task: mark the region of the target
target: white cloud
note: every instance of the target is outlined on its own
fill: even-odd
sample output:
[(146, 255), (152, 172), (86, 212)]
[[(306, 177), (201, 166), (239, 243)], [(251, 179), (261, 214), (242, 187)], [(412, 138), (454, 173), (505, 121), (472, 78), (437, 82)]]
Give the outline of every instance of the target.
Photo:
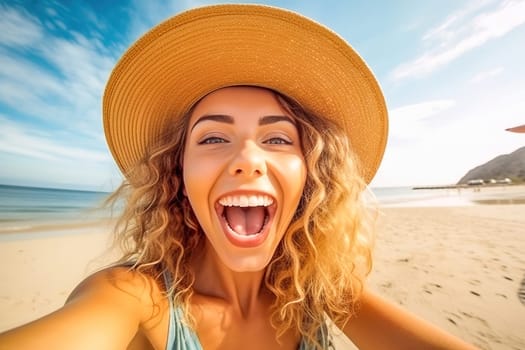
[(374, 186), (390, 186), (435, 185), (455, 183), (471, 169), (486, 162), (499, 155), (509, 153), (523, 146), (525, 141), (523, 134), (515, 134), (504, 130), (509, 127), (524, 124), (525, 119), (522, 113), (525, 109), (525, 90), (520, 80), (510, 85), (507, 83), (502, 91), (497, 85), (484, 90), (473, 87), (467, 90), (469, 94), (455, 95), (455, 100), (433, 100), (394, 109), (390, 114), (391, 132), (385, 155), (377, 177), (374, 181)]
[(423, 38), (425, 42), (433, 41), (430, 49), (414, 60), (400, 65), (390, 74), (395, 80), (426, 75), (451, 62), (466, 53), (484, 44), (493, 39), (501, 37), (525, 23), (525, 0), (514, 0), (504, 2), (497, 8), (489, 12), (480, 13), (470, 18), (466, 18), (480, 7), (474, 7), (451, 16), (441, 25), (427, 33)]
[(212, 4), (217, 4), (217, 1), (211, 0), (169, 0), (160, 2), (154, 1), (133, 0), (132, 2), (133, 12), (140, 15), (131, 17), (129, 25), (131, 33), (131, 37), (135, 40), (144, 34), (154, 26), (160, 23), (160, 22), (185, 10)]
[(0, 152), (20, 155), (32, 158), (48, 160), (63, 160), (63, 158), (75, 159), (83, 161), (108, 162), (111, 160), (109, 154), (92, 150), (75, 147), (68, 144), (61, 143), (55, 136), (12, 121), (4, 117), (0, 116), (0, 122), (3, 126), (0, 130)]
[(443, 23), (427, 31), (422, 38), (424, 42), (430, 45), (435, 45), (436, 42), (441, 42), (444, 46), (449, 40), (453, 40), (463, 30), (468, 32), (468, 28), (464, 26), (466, 20), (468, 22), (468, 17), (474, 15), (482, 9), (495, 2), (492, 0), (475, 0), (469, 2), (462, 8), (448, 16)]
[(499, 67), (488, 70), (480, 72), (473, 76), (470, 80), (471, 83), (478, 83), (484, 80), (486, 80), (494, 77), (502, 73), (504, 69), (503, 67)]
[[(54, 74), (31, 62), (21, 57), (5, 54), (0, 56), (0, 77), (2, 77), (1, 85), (7, 85), (11, 88), (18, 86), (25, 92), (24, 94), (14, 91), (12, 95), (21, 95), (25, 98), (26, 94), (45, 95), (54, 94), (65, 95), (67, 91), (64, 86), (61, 79)], [(2, 102), (10, 104), (9, 98), (4, 98)], [(3, 92), (8, 94), (8, 91)], [(3, 93), (0, 97), (2, 99)]]
[(88, 7), (80, 9), (87, 29), (81, 33), (72, 30), (71, 11), (55, 2), (54, 8), (48, 8), (43, 18), (37, 18), (24, 9), (16, 5), (10, 6), (0, 4), (0, 105), (7, 115), (0, 115), (0, 164), (8, 164), (0, 170), (0, 177), (4, 183), (40, 184), (83, 188), (87, 187), (97, 188), (112, 178), (119, 178), (118, 171), (105, 147), (101, 116), (101, 104), (103, 89), (110, 72), (116, 61), (115, 46), (106, 47), (104, 43), (104, 30), (109, 30)]
[(0, 45), (27, 47), (37, 42), (42, 39), (43, 35), (42, 27), (37, 19), (24, 12), (8, 7), (4, 5), (0, 5)]
[(444, 99), (442, 100), (435, 100), (418, 103), (400, 107), (394, 109), (389, 112), (390, 118), (394, 120), (399, 120), (409, 122), (426, 119), (454, 106), (456, 101), (449, 99)]
[(417, 138), (432, 132), (428, 129), (437, 124), (432, 122), (433, 118), (438, 117), (444, 112), (449, 110), (455, 106), (456, 102), (454, 100), (446, 99), (441, 100), (433, 100), (400, 107), (389, 111), (390, 131), (390, 138), (395, 142)]
[[(68, 130), (75, 130), (85, 135), (101, 135), (101, 98), (105, 82), (116, 59), (101, 44), (97, 36), (90, 38), (72, 31), (68, 32), (69, 39), (54, 36), (37, 20), (21, 9), (5, 8), (9, 22), (18, 27), (26, 29), (32, 35), (16, 32), (5, 37), (17, 37), (7, 42), (13, 50), (0, 56), (0, 102), (17, 112), (40, 121), (52, 122)], [(38, 61), (28, 60), (24, 55), (17, 53), (17, 48), (31, 51), (33, 57), (37, 57)], [(103, 137), (97, 137), (95, 141), (100, 141)], [(6, 24), (0, 24), (0, 28)], [(0, 33), (8, 29), (4, 28)], [(45, 62), (44, 64), (34, 62)]]

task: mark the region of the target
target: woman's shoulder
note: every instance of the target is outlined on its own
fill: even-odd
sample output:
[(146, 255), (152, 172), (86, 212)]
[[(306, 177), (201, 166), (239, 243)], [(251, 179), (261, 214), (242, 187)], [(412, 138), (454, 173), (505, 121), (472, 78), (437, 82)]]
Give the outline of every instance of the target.
[(163, 348), (167, 330), (168, 316), (166, 312), (169, 306), (167, 300), (164, 287), (153, 276), (139, 271), (129, 266), (114, 266), (99, 271), (87, 277), (73, 291), (65, 304), (74, 303), (85, 298), (91, 300), (90, 304), (97, 308), (101, 305), (107, 305), (120, 313), (122, 317), (134, 320), (135, 328), (135, 334), (127, 349)]
[(129, 268), (120, 266), (108, 268), (92, 274), (82, 281), (73, 291), (62, 308), (40, 319), (0, 335), (0, 340), (7, 348), (28, 349), (101, 349), (123, 349), (148, 348), (143, 346), (137, 347), (129, 346), (135, 344), (143, 344), (145, 338), (150, 339), (156, 349), (162, 349), (165, 342), (165, 335), (167, 331), (167, 314), (162, 303), (165, 298), (154, 278)]
[(147, 322), (167, 306), (165, 288), (151, 275), (128, 266), (112, 266), (96, 272), (92, 274), (85, 279), (75, 288), (67, 299), (66, 304), (73, 303), (86, 299), (96, 304), (103, 304), (110, 303), (116, 308), (123, 310), (131, 317), (137, 317), (141, 323)]
[(132, 303), (138, 302), (140, 303), (154, 300), (161, 295), (161, 291), (160, 286), (154, 278), (148, 274), (139, 271), (129, 266), (118, 265), (106, 268), (98, 271), (90, 275), (77, 285), (68, 298), (66, 304), (80, 297), (85, 297), (86, 295), (103, 297), (104, 296), (125, 300), (128, 296), (132, 298), (128, 301)]

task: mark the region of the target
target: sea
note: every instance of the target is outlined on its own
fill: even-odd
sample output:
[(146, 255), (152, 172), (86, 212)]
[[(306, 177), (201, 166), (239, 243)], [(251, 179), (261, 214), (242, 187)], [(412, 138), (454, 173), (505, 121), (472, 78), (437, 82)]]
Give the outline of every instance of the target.
[(369, 188), (375, 198), (378, 204), (383, 207), (410, 207), (433, 206), (467, 206), (475, 204), (470, 199), (470, 197), (465, 195), (465, 190), (453, 188), (427, 188), (415, 189), (411, 186), (403, 187), (383, 187)]
[(100, 192), (77, 190), (31, 187), (4, 185), (0, 184), (0, 234), (5, 233), (29, 230), (35, 226), (58, 225), (77, 222), (91, 222), (110, 217), (111, 211), (103, 205), (105, 199), (111, 194), (106, 192)]
[[(111, 193), (77, 190), (0, 185), (0, 234), (24, 231), (36, 228), (34, 226), (49, 224), (58, 225), (68, 223), (85, 223), (111, 217), (108, 208), (101, 205)], [(525, 186), (516, 186), (521, 188), (521, 192), (503, 187), (496, 190), (470, 188), (421, 189), (415, 190), (411, 187), (379, 187), (370, 189), (372, 195), (381, 207), (442, 206), (465, 206), (482, 204), (481, 195), (488, 204), (500, 203), (502, 198), (508, 199), (511, 193), (515, 201), (525, 201)]]

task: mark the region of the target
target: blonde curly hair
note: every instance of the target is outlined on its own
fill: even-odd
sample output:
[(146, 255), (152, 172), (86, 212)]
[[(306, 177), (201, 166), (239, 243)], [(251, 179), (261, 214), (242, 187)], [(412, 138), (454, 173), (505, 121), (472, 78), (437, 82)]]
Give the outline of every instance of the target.
[[(310, 343), (321, 349), (318, 333), (325, 325), (327, 317), (342, 328), (355, 312), (366, 275), (370, 272), (372, 263), (373, 227), (375, 212), (363, 195), (368, 191), (345, 131), (334, 123), (308, 112), (292, 99), (274, 92), (280, 104), (296, 119), (307, 169), (307, 177), (302, 196), (294, 217), (265, 272), (264, 284), (275, 296), (271, 321), (276, 330), (278, 338), (288, 330), (294, 329)], [(133, 264), (133, 268), (155, 278), (162, 287), (164, 283), (162, 276), (167, 271), (172, 277), (172, 284), (166, 287), (167, 293), (184, 312), (186, 319), (192, 323), (188, 307), (195, 278), (190, 265), (191, 258), (202, 246), (206, 238), (183, 191), (183, 156), (187, 129), (192, 108), (185, 116), (167, 130), (156, 145), (152, 146), (140, 162), (127, 174), (124, 182), (114, 194), (113, 198), (124, 199), (124, 208), (116, 227), (116, 238), (124, 253), (119, 263)]]

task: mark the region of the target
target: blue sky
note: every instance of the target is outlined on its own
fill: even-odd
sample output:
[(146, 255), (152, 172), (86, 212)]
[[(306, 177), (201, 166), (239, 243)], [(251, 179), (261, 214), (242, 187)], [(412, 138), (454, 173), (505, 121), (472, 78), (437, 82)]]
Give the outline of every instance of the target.
[[(525, 145), (525, 135), (506, 132), (505, 128), (525, 123), (525, 0), (497, 1), (493, 0), (361, 1), (320, 0), (316, 1), (257, 1), (294, 10), (331, 27), (348, 41), (366, 60), (382, 85), (390, 113), (390, 136), (384, 160), (372, 186), (404, 186), (454, 183), (470, 169), (500, 154), (509, 153)], [(101, 98), (105, 83), (114, 64), (127, 47), (149, 28), (164, 19), (185, 9), (217, 2), (185, 0), (159, 1), (0, 1), (0, 183), (51, 187), (110, 190), (121, 182), (120, 175), (106, 147), (101, 122)]]

